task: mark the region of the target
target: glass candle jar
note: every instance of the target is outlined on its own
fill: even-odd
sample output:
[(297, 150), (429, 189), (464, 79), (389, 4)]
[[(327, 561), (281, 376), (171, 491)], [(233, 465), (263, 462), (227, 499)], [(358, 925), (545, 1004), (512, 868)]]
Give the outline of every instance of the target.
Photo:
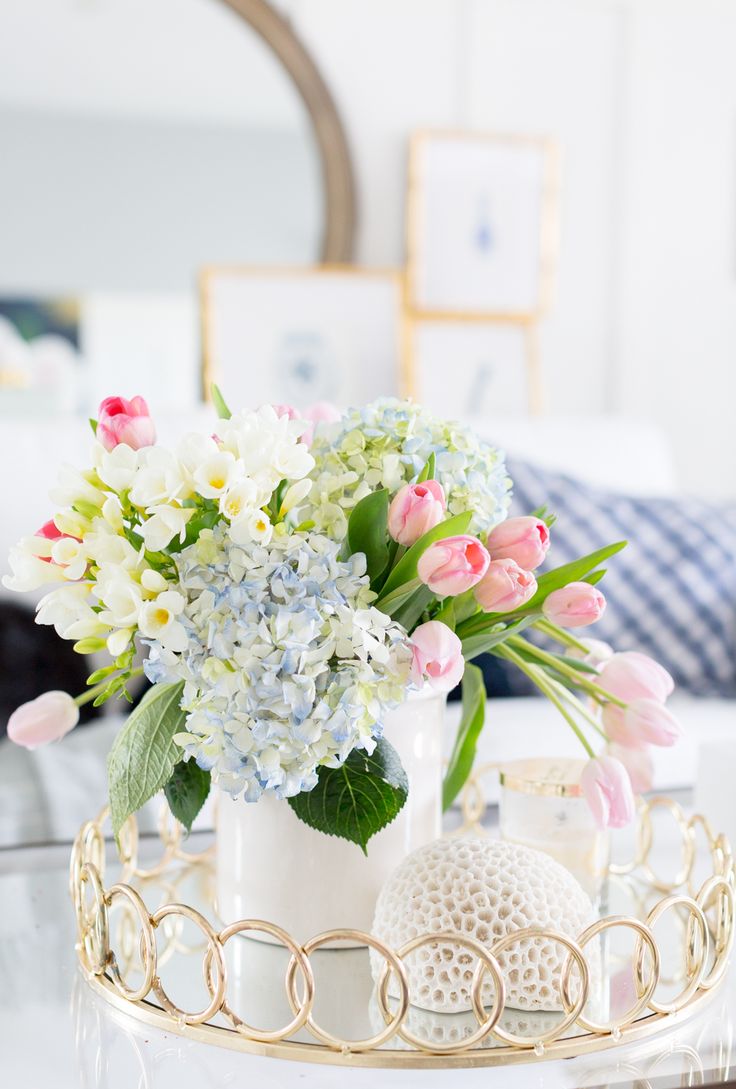
[(609, 864), (610, 840), (608, 832), (597, 827), (580, 786), (580, 777), (585, 764), (584, 760), (552, 758), (536, 758), (515, 761), (503, 765), (500, 770), (500, 831), (503, 839), (543, 851), (554, 858), (573, 874), (594, 902), (599, 902)]

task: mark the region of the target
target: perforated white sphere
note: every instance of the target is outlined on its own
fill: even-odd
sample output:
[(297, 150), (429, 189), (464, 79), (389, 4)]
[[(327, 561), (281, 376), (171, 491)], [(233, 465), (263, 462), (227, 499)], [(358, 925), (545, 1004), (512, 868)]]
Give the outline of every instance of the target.
[[(372, 933), (395, 950), (413, 938), (430, 932), (457, 931), (488, 947), (511, 931), (532, 926), (552, 930), (574, 939), (594, 920), (593, 904), (573, 875), (548, 855), (526, 847), (498, 840), (476, 837), (438, 839), (410, 854), (387, 880), (378, 898)], [(470, 990), (477, 957), (460, 946), (440, 942), (422, 947), (406, 957), (411, 1003), (435, 1012), (455, 1012), (471, 1009)], [(497, 956), (506, 987), (506, 1006), (529, 1011), (561, 1009), (559, 979), (568, 950), (558, 942), (526, 938)], [(371, 963), (374, 980), (379, 977), (384, 961), (371, 950)], [(484, 1003), (491, 1003), (493, 987), (487, 974), (483, 992)], [(388, 993), (396, 994), (395, 982)]]

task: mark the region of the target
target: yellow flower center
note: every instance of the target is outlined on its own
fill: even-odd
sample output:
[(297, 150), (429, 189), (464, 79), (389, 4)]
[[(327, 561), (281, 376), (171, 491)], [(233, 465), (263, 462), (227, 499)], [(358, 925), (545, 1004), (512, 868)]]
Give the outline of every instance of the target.
[(169, 623), (169, 612), (165, 608), (161, 607), (155, 610), (154, 614), (154, 618), (157, 625), (164, 626)]

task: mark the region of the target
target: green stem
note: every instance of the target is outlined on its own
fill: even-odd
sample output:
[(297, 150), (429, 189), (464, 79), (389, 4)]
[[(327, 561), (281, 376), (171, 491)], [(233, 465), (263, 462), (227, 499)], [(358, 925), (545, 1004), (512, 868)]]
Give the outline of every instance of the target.
[(497, 648), (494, 653), (511, 661), (523, 672), (529, 677), (557, 709), (577, 736), (590, 758), (594, 759), (596, 754), (577, 723), (549, 683), (542, 669), (528, 663), (505, 644)]
[(563, 662), (553, 655), (524, 640), (513, 636), (508, 642), (517, 647), (523, 647), (524, 651), (536, 658), (550, 668), (573, 681), (576, 686), (588, 692), (599, 702), (605, 701), (625, 709), (627, 704), (614, 695), (588, 679), (586, 675)]
[(548, 680), (560, 697), (572, 704), (575, 708), (607, 743), (610, 739), (594, 716), (590, 713), (583, 703), (579, 700), (562, 684), (549, 676)]
[(583, 643), (568, 632), (546, 619), (541, 619), (534, 625), (539, 630), (561, 644), (584, 653), (586, 656), (589, 652), (589, 648)]
[[(112, 678), (108, 677), (74, 698), (74, 702), (80, 707), (96, 698), (101, 692), (107, 688)], [(140, 675), (144, 672), (142, 667), (138, 667), (129, 673), (129, 679)]]

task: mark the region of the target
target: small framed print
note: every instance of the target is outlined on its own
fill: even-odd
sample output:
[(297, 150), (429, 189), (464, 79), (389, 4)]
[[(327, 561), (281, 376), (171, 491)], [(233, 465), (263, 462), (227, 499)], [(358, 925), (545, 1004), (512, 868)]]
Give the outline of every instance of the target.
[(364, 270), (339, 266), (323, 266), (309, 269), (209, 268), (201, 276), (203, 327), (203, 389), (207, 400), (212, 381), (221, 386), (229, 403), (251, 407), (266, 403), (287, 403), (301, 408), (318, 401), (328, 401), (342, 407), (367, 402), (379, 396), (397, 394), (400, 383), (400, 358), (403, 339), (403, 283), (399, 272)]
[(546, 309), (551, 295), (556, 253), (558, 187), (556, 146), (550, 141), (531, 137), (431, 131), (416, 133), (411, 142), (408, 205), (408, 303), (416, 314), (504, 317), (510, 320), (537, 317)]
[(529, 329), (521, 325), (430, 321), (419, 321), (414, 324), (412, 334), (412, 394), (431, 410), (450, 418), (469, 422), (499, 415), (525, 415), (535, 410), (539, 398), (534, 369), (529, 366)]

